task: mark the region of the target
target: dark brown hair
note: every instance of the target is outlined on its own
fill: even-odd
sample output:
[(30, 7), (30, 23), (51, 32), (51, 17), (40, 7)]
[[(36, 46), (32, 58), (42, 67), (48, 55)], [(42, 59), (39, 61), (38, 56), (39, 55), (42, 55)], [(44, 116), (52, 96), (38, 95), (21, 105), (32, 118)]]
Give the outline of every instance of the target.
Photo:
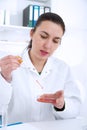
[[(40, 27), (40, 25), (42, 22), (48, 20), (46, 21), (51, 21), (61, 26), (63, 31), (63, 35), (65, 31), (65, 25), (63, 19), (57, 14), (50, 12), (46, 12), (48, 13), (45, 13), (39, 16), (39, 17), (33, 30), (35, 33), (35, 29), (36, 30), (39, 25)], [(29, 48), (33, 47), (32, 46), (32, 40), (31, 39), (29, 44), (28, 47)]]

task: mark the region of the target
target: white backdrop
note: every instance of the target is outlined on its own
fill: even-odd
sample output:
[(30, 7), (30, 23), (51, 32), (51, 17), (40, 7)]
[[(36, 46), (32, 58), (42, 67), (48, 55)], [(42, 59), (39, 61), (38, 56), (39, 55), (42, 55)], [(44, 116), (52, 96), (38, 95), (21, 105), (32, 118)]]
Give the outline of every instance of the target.
[[(62, 43), (59, 49), (55, 52), (55, 56), (60, 58), (64, 60), (70, 65), (72, 69), (76, 79), (82, 84), (80, 88), (81, 90), (84, 101), (82, 109), (82, 115), (87, 117), (87, 111), (86, 113), (87, 107), (87, 87), (87, 50), (87, 29), (87, 0), (51, 0), (51, 8), (52, 12), (55, 12), (59, 14), (64, 19), (66, 26), (66, 32), (62, 40)], [(6, 52), (8, 47), (9, 51), (14, 52), (18, 51), (17, 53), (22, 51), (25, 46), (25, 43), (21, 44), (21, 43), (18, 38), (18, 42), (20, 43), (14, 44), (8, 44), (0, 43), (0, 49), (1, 51), (6, 49)], [(16, 4), (17, 0), (15, 0), (15, 2), (12, 1), (13, 5), (15, 5), (13, 9), (13, 14), (16, 15), (15, 13), (16, 13), (17, 6)], [(24, 2), (21, 2), (21, 3), (20, 9), (23, 5), (22, 4)], [(2, 33), (3, 32), (0, 32), (0, 38)], [(18, 21), (18, 26), (20, 22), (21, 21)], [(7, 1), (8, 6), (9, 8), (9, 4)], [(7, 0), (9, 1), (11, 0)], [(23, 1), (25, 0), (21, 0)], [(6, 6), (7, 8), (7, 5)], [(14, 40), (14, 37), (13, 38)]]
[(57, 0), (52, 0), (51, 6), (52, 8), (52, 12), (55, 12), (59, 14), (64, 19), (66, 26), (66, 32), (63, 38), (62, 43), (60, 47), (55, 54), (55, 56), (60, 58), (62, 59), (70, 65), (72, 69), (73, 73), (75, 77), (79, 82), (80, 83), (80, 87), (82, 95), (82, 99), (84, 99), (84, 100), (81, 113), (82, 116), (87, 117), (87, 98), (87, 64), (87, 30), (87, 1), (85, 0)]

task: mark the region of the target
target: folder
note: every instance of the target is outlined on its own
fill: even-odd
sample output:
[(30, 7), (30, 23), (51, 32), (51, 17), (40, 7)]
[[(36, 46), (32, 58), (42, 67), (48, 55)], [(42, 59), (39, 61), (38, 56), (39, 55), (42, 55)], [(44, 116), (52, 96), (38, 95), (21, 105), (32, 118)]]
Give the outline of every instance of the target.
[(10, 14), (9, 10), (5, 10), (4, 13), (4, 24), (6, 25), (10, 25)]
[(44, 13), (52, 11), (51, 10), (51, 8), (46, 6), (32, 5), (30, 5), (24, 9), (23, 12), (23, 26), (34, 27), (39, 16)]
[(2, 24), (3, 26), (4, 22), (4, 10), (0, 10), (0, 24)]
[(39, 9), (39, 15), (43, 14), (44, 12), (44, 6), (40, 6)]
[(29, 25), (27, 26), (32, 27), (33, 27), (33, 5), (29, 5)]
[(24, 9), (23, 12), (23, 26), (33, 27), (33, 5), (30, 5)]
[(46, 6), (44, 8), (44, 13), (49, 12), (51, 12), (51, 8)]
[(33, 5), (33, 27), (34, 27), (39, 16), (39, 14), (40, 6), (36, 5)]

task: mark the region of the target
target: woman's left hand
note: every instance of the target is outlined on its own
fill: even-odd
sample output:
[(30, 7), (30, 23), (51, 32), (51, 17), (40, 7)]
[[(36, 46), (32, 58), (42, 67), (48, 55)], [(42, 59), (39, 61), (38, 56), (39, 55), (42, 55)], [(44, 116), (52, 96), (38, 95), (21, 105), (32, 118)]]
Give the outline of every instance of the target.
[(47, 103), (51, 103), (56, 107), (60, 109), (63, 108), (64, 104), (64, 91), (62, 90), (58, 91), (56, 93), (52, 94), (44, 94), (40, 96), (37, 100), (37, 101)]

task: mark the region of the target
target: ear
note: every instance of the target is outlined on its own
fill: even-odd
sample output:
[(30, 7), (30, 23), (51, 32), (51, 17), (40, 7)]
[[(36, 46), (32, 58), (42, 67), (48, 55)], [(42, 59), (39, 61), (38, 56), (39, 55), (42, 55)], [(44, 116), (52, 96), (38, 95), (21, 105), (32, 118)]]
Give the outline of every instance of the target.
[(34, 33), (34, 29), (31, 29), (30, 32), (30, 37), (32, 37)]

